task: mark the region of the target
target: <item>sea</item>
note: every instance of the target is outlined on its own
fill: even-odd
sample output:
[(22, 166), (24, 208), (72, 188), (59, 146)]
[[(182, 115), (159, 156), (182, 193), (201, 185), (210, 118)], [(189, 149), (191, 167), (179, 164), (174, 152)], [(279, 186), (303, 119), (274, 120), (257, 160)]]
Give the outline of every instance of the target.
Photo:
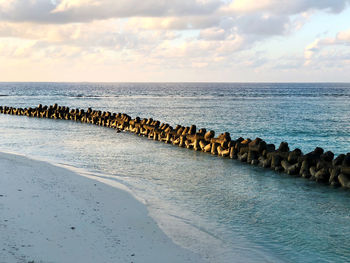
[[(121, 184), (146, 205), (150, 215), (174, 242), (199, 254), (208, 262), (350, 262), (350, 191), (291, 176), (232, 160), (173, 146), (128, 133), (117, 133), (114, 129), (69, 121), (33, 118), (0, 114), (0, 151), (13, 152), (34, 158), (81, 169), (99, 178), (107, 178)], [(233, 139), (241, 137), (253, 139), (259, 137), (278, 146), (281, 141), (288, 141), (290, 149), (299, 148), (306, 154), (318, 146), (337, 154), (350, 152), (350, 83), (0, 83), (0, 105), (20, 107), (35, 107), (39, 104), (50, 105), (55, 103), (73, 108), (91, 108), (105, 111), (126, 113), (133, 117), (152, 118), (174, 126), (178, 124), (215, 130), (217, 135), (228, 131)]]

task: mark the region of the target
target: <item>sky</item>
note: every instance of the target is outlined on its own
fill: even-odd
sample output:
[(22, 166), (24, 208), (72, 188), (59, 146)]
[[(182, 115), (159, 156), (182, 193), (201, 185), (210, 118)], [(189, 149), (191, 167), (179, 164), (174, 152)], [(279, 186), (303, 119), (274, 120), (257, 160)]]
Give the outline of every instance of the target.
[(93, 0), (0, 0), (0, 81), (129, 82), (350, 82), (350, 0)]

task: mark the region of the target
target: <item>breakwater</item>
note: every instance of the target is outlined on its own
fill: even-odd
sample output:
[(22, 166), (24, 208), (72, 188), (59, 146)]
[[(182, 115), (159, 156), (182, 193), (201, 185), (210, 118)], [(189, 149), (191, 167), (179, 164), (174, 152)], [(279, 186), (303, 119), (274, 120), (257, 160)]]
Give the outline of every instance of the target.
[(4, 114), (20, 115), (31, 117), (71, 120), (103, 126), (116, 129), (117, 132), (126, 131), (155, 140), (181, 147), (204, 152), (219, 156), (238, 160), (253, 165), (258, 165), (262, 167), (272, 169), (279, 172), (284, 172), (290, 175), (301, 177), (335, 186), (341, 186), (346, 188), (350, 188), (350, 153), (337, 155), (336, 159), (333, 153), (329, 151), (325, 152), (322, 148), (317, 147), (311, 152), (304, 155), (300, 149), (290, 150), (287, 142), (282, 142), (278, 148), (273, 144), (269, 144), (259, 138), (253, 140), (241, 138), (235, 139), (231, 139), (230, 134), (226, 132), (216, 136), (214, 131), (203, 128), (197, 130), (196, 124), (189, 127), (178, 125), (175, 128), (166, 123), (162, 123), (157, 120), (150, 119), (133, 118), (126, 114), (97, 111), (90, 108), (86, 110), (82, 109), (73, 109), (55, 104), (50, 106), (44, 106), (40, 105), (35, 108), (17, 108), (4, 106), (0, 106), (0, 112)]

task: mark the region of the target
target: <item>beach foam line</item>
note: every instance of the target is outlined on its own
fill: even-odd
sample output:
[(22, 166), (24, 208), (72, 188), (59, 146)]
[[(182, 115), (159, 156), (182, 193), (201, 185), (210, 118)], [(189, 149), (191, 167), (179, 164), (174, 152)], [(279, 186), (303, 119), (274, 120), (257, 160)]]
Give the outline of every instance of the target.
[(205, 262), (200, 256), (173, 243), (171, 239), (165, 235), (149, 215), (146, 207), (125, 191), (111, 186), (108, 179), (91, 180), (92, 174), (83, 176), (65, 168), (53, 165), (46, 162), (30, 159), (23, 156), (0, 152), (0, 227), (1, 238), (0, 243), (0, 262), (146, 262)]

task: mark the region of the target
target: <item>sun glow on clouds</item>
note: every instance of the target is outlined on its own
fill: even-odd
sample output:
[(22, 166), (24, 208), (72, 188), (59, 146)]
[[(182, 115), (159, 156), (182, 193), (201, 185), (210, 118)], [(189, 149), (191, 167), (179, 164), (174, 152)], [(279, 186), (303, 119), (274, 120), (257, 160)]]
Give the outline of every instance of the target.
[(257, 11), (258, 10), (262, 10), (270, 6), (272, 6), (277, 3), (275, 2), (277, 1), (269, 0), (261, 0), (257, 1), (253, 0), (235, 0), (237, 1), (233, 1), (231, 4), (224, 8), (224, 10), (229, 11), (244, 13)]
[(6, 12), (7, 11), (8, 11), (15, 1), (16, 0), (0, 0), (0, 6), (2, 10)]
[[(321, 58), (324, 60), (333, 60), (340, 64), (340, 66), (344, 64), (348, 66), (350, 58), (350, 53), (347, 52), (348, 48), (350, 45), (350, 29), (348, 30), (339, 32), (335, 37), (329, 37), (321, 39), (317, 39), (306, 47), (304, 53), (305, 61), (305, 65), (309, 65), (318, 63)], [(334, 47), (336, 47), (336, 52), (330, 52)], [(319, 59), (314, 59), (318, 57)], [(334, 58), (339, 57), (336, 59)]]
[[(217, 0), (145, 0), (141, 2), (134, 0), (0, 0), (0, 80), (65, 81), (266, 81), (283, 81), (294, 80), (297, 75), (300, 81), (314, 81), (319, 79), (308, 79), (309, 75), (304, 72), (314, 71), (313, 78), (319, 71), (319, 77), (338, 71), (337, 76), (344, 76), (343, 81), (348, 79), (349, 60), (350, 52), (346, 49), (350, 44), (350, 23), (348, 31), (335, 29), (320, 37), (325, 30), (323, 25), (312, 25), (317, 29), (309, 32), (313, 37), (313, 42), (300, 38), (303, 48), (297, 47), (288, 39), (295, 38), (312, 23), (314, 14), (346, 18), (349, 12), (348, 0), (337, 0), (310, 1), (264, 0), (259, 1), (247, 0), (223, 1)], [(272, 42), (280, 41), (284, 45), (275, 50), (267, 46)], [(344, 66), (330, 69), (327, 65), (331, 59)]]

